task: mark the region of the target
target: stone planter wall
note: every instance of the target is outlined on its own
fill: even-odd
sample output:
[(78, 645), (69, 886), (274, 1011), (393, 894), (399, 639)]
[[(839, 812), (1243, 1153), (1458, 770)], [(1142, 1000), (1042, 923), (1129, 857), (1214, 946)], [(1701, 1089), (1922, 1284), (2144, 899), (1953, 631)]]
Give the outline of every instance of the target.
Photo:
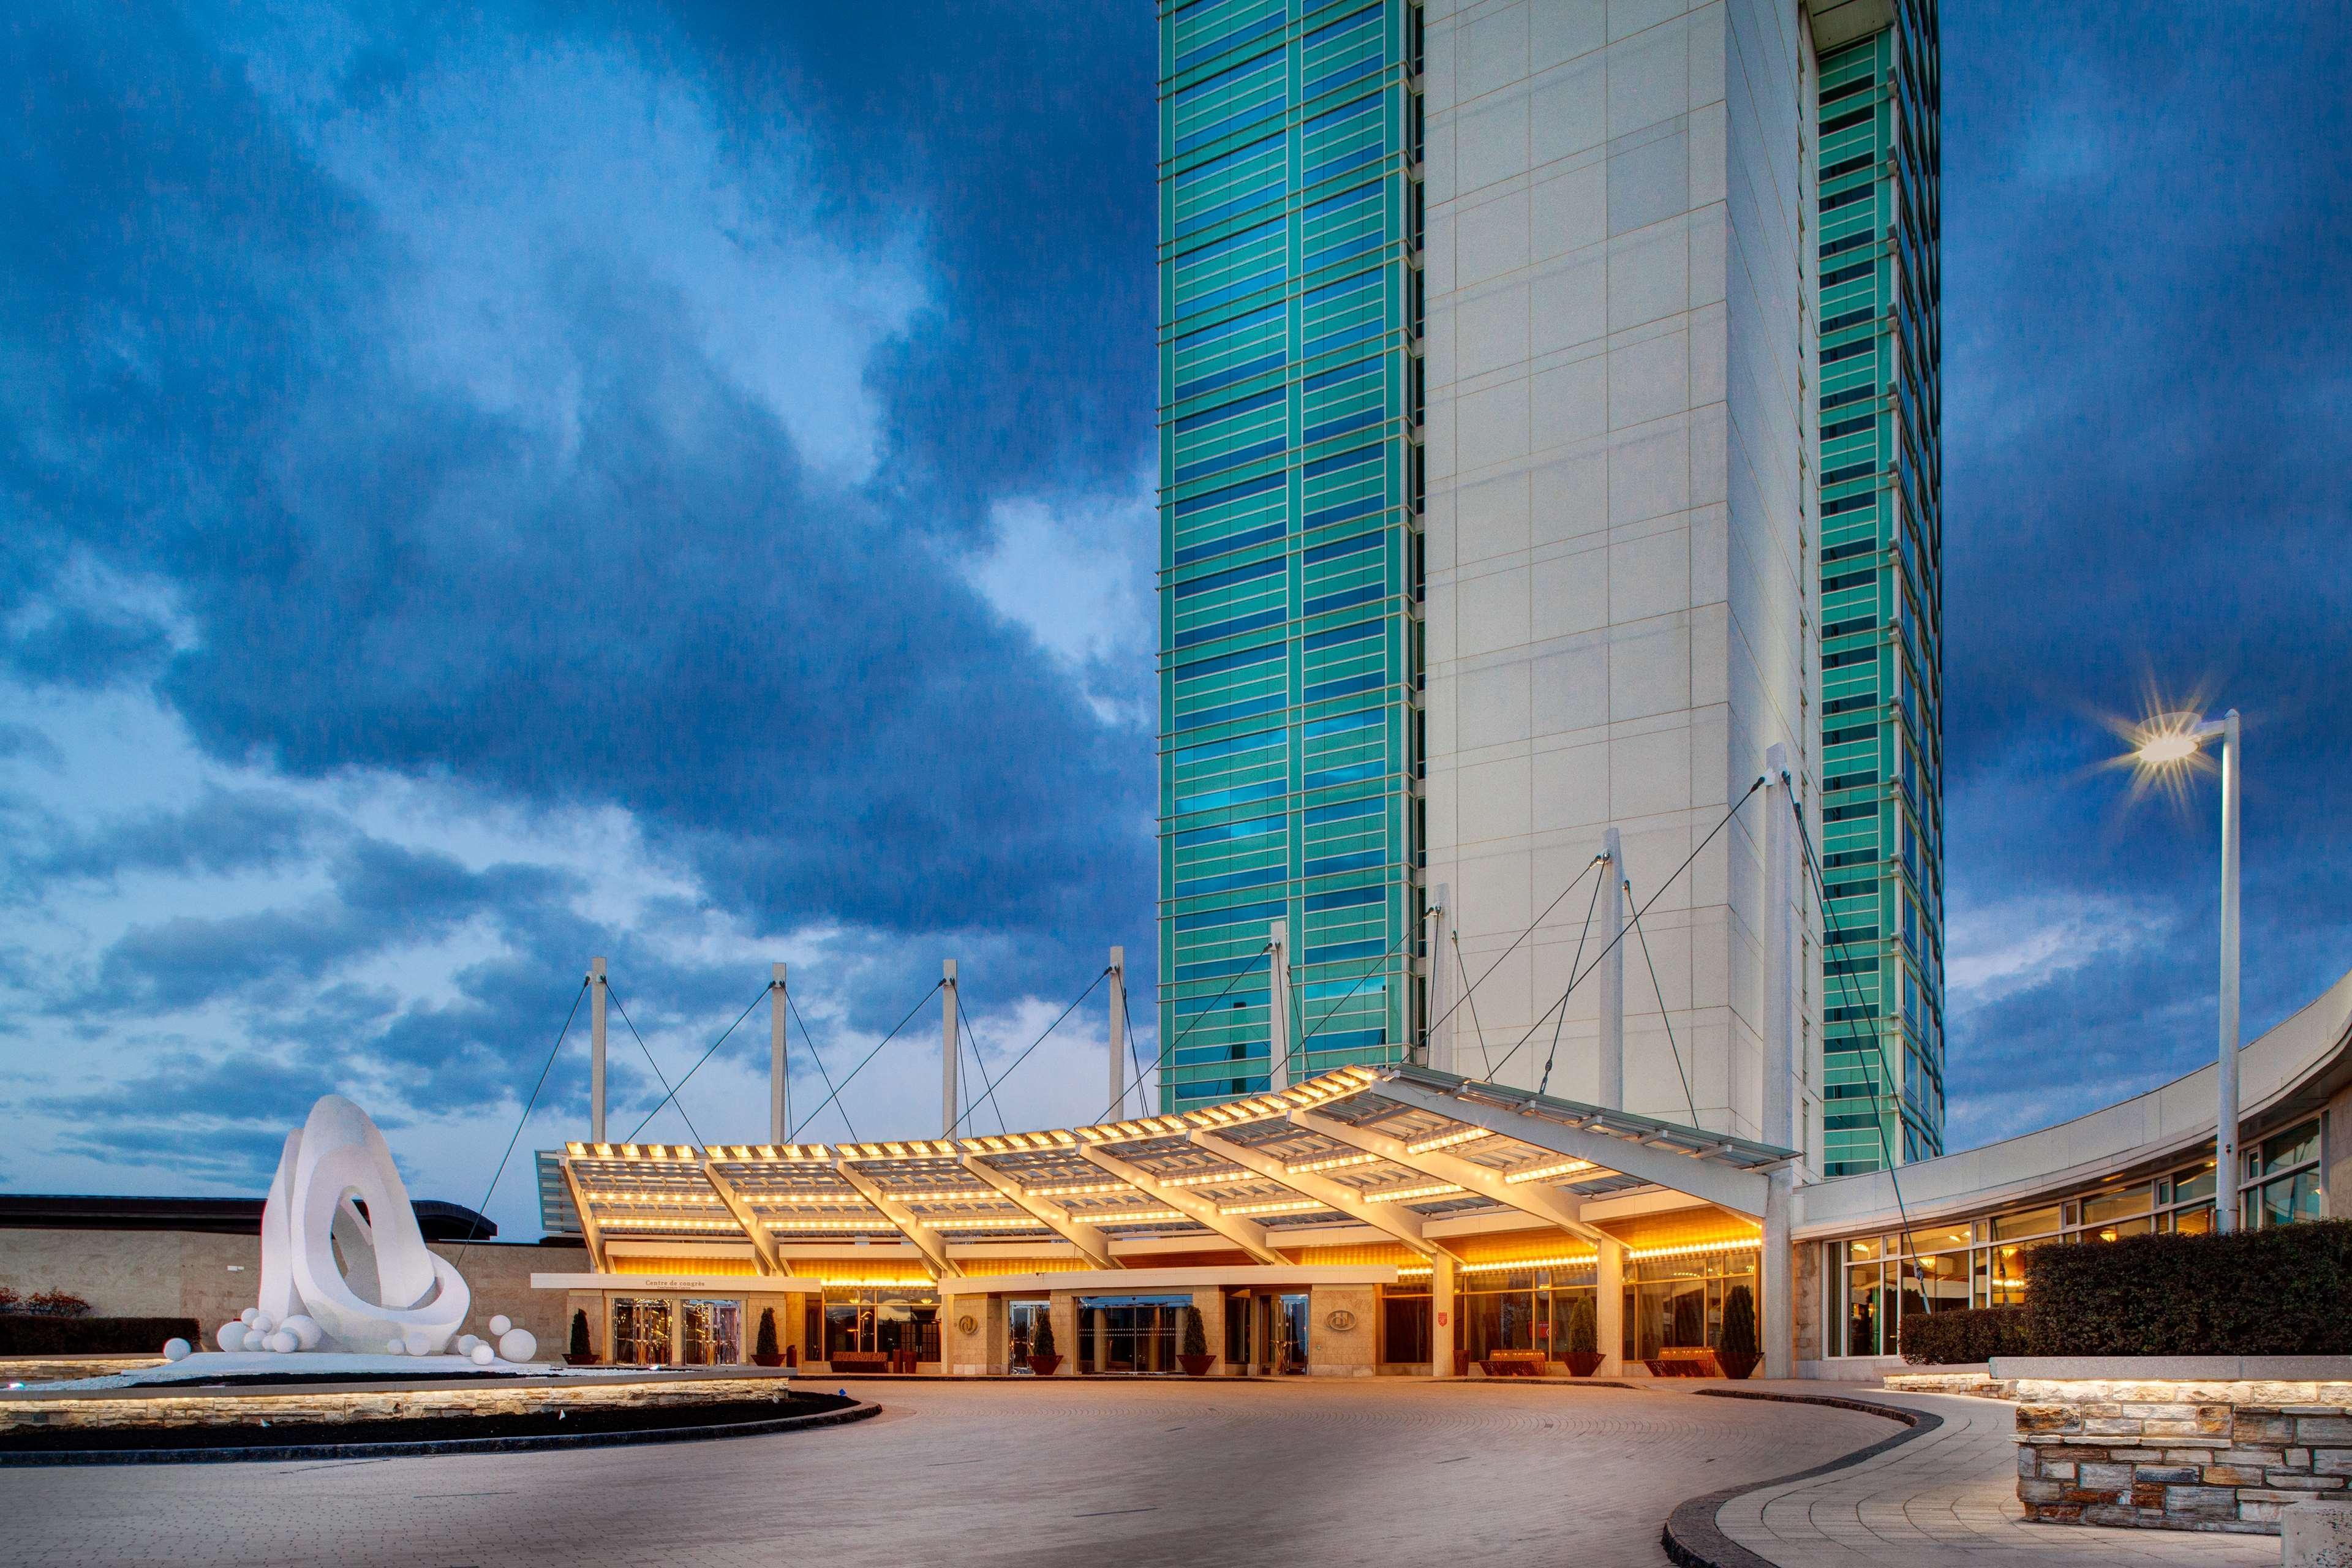
[(2019, 1454), (2018, 1494), (2029, 1518), (2044, 1522), (2277, 1534), (2282, 1508), (2319, 1496), (2344, 1497), (2352, 1479), (2352, 1381), (2041, 1378), (2014, 1380)]

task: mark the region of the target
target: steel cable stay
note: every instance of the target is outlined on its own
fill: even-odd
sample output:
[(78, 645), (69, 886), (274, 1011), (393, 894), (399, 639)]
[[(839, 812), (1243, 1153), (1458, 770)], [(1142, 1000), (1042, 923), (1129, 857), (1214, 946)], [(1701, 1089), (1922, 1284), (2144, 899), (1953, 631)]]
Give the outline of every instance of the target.
[[(1670, 1016), (1643, 930), (1637, 912), (1632, 922), (1644, 959), (1660, 1008), (1661, 1018), (1685, 1092), (1692, 1128), (1699, 1125), (1691, 1085), (1672, 1031)], [(1629, 879), (1622, 883), (1630, 905), (1633, 897)]]
[[(584, 977), (548, 1055), (488, 1186), (477, 1213), (487, 1217), (488, 1207), (499, 1180), (531, 1112), (589, 985), (589, 981)], [(478, 1237), (470, 1233), (460, 1245), (461, 1249)]]
[[(1216, 1006), (1252, 969), (1255, 968), (1258, 961), (1270, 953), (1273, 944), (1269, 942), (1259, 949), (1228, 981), (1226, 984), (1195, 1017), (1193, 1021), (1160, 1049), (1151, 1065), (1164, 1073), (1175, 1049), (1190, 1033), (1213, 1014)], [(1149, 1069), (1139, 1069), (1136, 1077), (1123, 1088), (1118, 1098), (1106, 1106), (1097, 1122), (1116, 1110), (1122, 1110), (1128, 1096), (1139, 1087)]]
[(767, 987), (757, 995), (681, 1078), (677, 1086), (668, 1095), (642, 1119), (626, 1141), (632, 1142), (656, 1115), (677, 1095), (695, 1074), (711, 1057), (759, 1004), (760, 1000), (767, 994)]
[(676, 1090), (668, 1083), (649, 1048), (635, 1026), (618, 995), (614, 993), (608, 982), (606, 992), (646, 1058), (656, 1076), (667, 1091), (664, 1103), (673, 1103), (679, 1111), (696, 1144), (699, 1146), (704, 1143), (689, 1115), (682, 1104), (675, 1100)]
[(1449, 934), (1457, 965), (1457, 972), (1465, 987), (1464, 1000), (1468, 1003), (1473, 1016), (1473, 1026), (1478, 1037), (1482, 1058), (1487, 1077), (1491, 1079), (1493, 1068), (1492, 1058), (1484, 1035), (1483, 1026), (1475, 1008), (1475, 1001), (1470, 994), (1469, 978), (1459, 943), (1458, 929), (1453, 928), (1449, 920)]
[[(1767, 778), (1759, 774), (1748, 789), (1694, 849), (1660, 885), (1657, 890), (1633, 917), (1636, 921), (1654, 905), (1734, 817), (1748, 798), (1764, 786)], [(1567, 999), (1578, 984), (1594, 970), (1622, 940), (1625, 931), (1622, 929), (1595, 958), (1592, 965), (1572, 974), (1568, 988), (1535, 1022), (1495, 1068), (1497, 1073), (1551, 1016), (1554, 1009), (1564, 1006)], [(1596, 857), (1594, 864), (1598, 864), (1601, 858)], [(1487, 1081), (1494, 1081), (1491, 1073)]]
[[(798, 1133), (829, 1105), (834, 1103), (857, 1075), (906, 1026), (936, 992), (947, 984), (943, 977), (927, 990), (894, 1026), (829, 1093), (825, 1100), (793, 1128), (790, 1141), (797, 1142)], [(845, 1110), (842, 1114), (847, 1123)]]
[[(1589, 937), (1590, 929), (1602, 881), (1597, 878), (1570, 966), (1571, 984), (1578, 974), (1584, 945)], [(1565, 1020), (1564, 998), (1554, 1026), (1554, 1033), (1540, 1078), (1538, 1093), (1547, 1093), (1549, 1078), (1556, 1061), (1557, 1047)], [(1609, 874), (1615, 876), (1619, 868), (1612, 865)], [(1596, 968), (1601, 960), (1596, 957)]]
[[(1463, 995), (1429, 1024), (1426, 1033), (1432, 1034), (1451, 1016), (1453, 1012), (1471, 1002), (1476, 989), (1500, 967), (1524, 941), (1536, 931), (1558, 906), (1591, 870), (1601, 863), (1602, 857), (1596, 855), (1579, 876), (1564, 888), (1547, 908), (1515, 938), (1513, 942), (1477, 979), (1466, 987)], [(1455, 938), (1457, 954), (1459, 950), (1457, 928)]]
[[(1307, 1042), (1336, 1016), (1370, 978), (1383, 973), (1385, 964), (1404, 944), (1418, 934), (1417, 925), (1407, 930), (1355, 983), (1327, 1012), (1317, 1025), (1297, 1037), (1296, 1045), (1286, 1052), (1286, 1074), (1292, 1059), (1296, 1058), (1303, 1072), (1305, 1065), (1305, 1049)], [(1286, 967), (1295, 971), (1297, 966), (1286, 963)], [(1302, 1007), (1299, 1014), (1302, 1020), (1304, 1012)]]
[[(973, 1039), (973, 1052), (983, 1083), (983, 1098), (995, 1107), (1001, 1126), (1004, 1125), (1001, 1102), (996, 1100), (994, 1091), (1094, 991), (1112, 971), (1107, 964), (1074, 1000), (1064, 1008), (1060, 1015), (993, 1079), (990, 1079), (981, 1054), (976, 1030), (970, 1030), (968, 1016), (961, 1007), (960, 994), (957, 1004), (958, 1012)], [(968, 1110), (958, 1121), (958, 1128), (972, 1112)]]
[[(798, 1010), (793, 994), (787, 988), (785, 994), (787, 1009), (793, 1018), (800, 1025), (803, 1038), (808, 1042), (810, 1055), (829, 1091), (828, 1100), (832, 1100), (835, 1091), (832, 1080), (815, 1044), (814, 1034)], [(853, 1142), (860, 1141), (844, 1105), (835, 1101), (836, 1113), (841, 1117)]]
[[(1841, 928), (1832, 924), (1825, 879), (1807, 826), (1791, 795), (1790, 805), (1806, 866), (1822, 905), (1825, 947), (1832, 942), (1843, 958), (1852, 957)], [(1883, 1121), (1874, 1115), (1874, 1122), (1897, 1210), (1903, 1235), (1923, 1304), (1927, 1300), (1924, 1273), (1919, 1265), (1916, 1240), (1901, 1191), (1897, 1163), (1886, 1137)], [(1892, 1085), (1893, 1074), (1874, 1026), (1867, 1037), (1879, 1066), (1881, 1086)], [(1847, 970), (1839, 971), (1841, 990), (1850, 1006), (1862, 1006), (1858, 984)], [(1828, 1045), (1825, 1024), (1823, 1037), (1824, 1053)], [(1897, 1265), (1898, 1294), (1900, 1268)]]

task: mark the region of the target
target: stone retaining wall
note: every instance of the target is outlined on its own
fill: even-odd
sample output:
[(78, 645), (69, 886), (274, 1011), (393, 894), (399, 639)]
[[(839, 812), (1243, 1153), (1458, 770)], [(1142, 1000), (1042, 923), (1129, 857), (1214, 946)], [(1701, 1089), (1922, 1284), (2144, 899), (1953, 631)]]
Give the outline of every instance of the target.
[(2352, 1479), (2352, 1382), (2269, 1381), (2152, 1381), (2017, 1378), (2018, 1494), (2029, 1518), (2039, 1521), (2246, 1533), (2279, 1533), (2281, 1509), (2321, 1495), (2343, 1496)]

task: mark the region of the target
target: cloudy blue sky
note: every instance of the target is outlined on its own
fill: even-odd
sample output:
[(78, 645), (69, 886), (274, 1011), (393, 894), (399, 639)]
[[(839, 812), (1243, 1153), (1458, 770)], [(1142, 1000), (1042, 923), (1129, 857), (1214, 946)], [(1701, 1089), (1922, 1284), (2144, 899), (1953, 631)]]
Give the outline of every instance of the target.
[[(882, 1037), (955, 955), (993, 1070), (1098, 972), (1108, 942), (1150, 949), (1150, 22), (1141, 3), (735, 5), (20, 5), (0, 28), (0, 1187), (21, 1191), (257, 1191), (285, 1127), (331, 1086), (371, 1104), (431, 1194), (478, 1202), (593, 952), (612, 956), (615, 992), (673, 1079), (790, 959), (814, 1039), (836, 1074)], [(2192, 1066), (2211, 1049), (2212, 799), (2130, 804), (2103, 722), (2158, 689), (2237, 702), (2249, 713), (2248, 1023), (2272, 1023), (2352, 963), (2352, 836), (2342, 824), (2352, 670), (2346, 304), (2345, 42), (2315, 7), (1957, 6), (1945, 35), (1953, 1142), (2032, 1127)], [(1099, 1112), (1100, 993), (1007, 1086), (1014, 1124)], [(764, 1032), (755, 1017), (682, 1097), (704, 1138), (762, 1135)], [(858, 1131), (922, 1131), (936, 1100), (935, 1021), (844, 1097)], [(575, 1034), (522, 1147), (576, 1130), (586, 1087)], [(661, 1093), (616, 1016), (614, 1060), (625, 1132)], [(490, 1205), (510, 1234), (536, 1226), (527, 1171), (513, 1169)]]

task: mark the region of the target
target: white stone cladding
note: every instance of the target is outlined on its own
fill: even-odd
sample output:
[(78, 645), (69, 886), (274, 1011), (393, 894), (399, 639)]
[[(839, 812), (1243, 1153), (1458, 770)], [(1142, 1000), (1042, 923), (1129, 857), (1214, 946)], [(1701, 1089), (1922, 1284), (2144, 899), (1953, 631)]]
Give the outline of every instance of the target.
[[(1783, 742), (1810, 798), (1811, 579), (1803, 510), (1811, 452), (1810, 178), (1804, 126), (1813, 69), (1796, 0), (1426, 0), (1427, 887), (1450, 886), (1462, 964), (1476, 981), (1619, 827), (1639, 908), (1762, 772), (1767, 746)], [(1670, 1053), (1647, 963), (1628, 934), (1625, 1108), (1751, 1137), (1759, 1130), (1763, 794), (1757, 794), (1643, 921), (1684, 1069)], [(1567, 899), (1436, 1033), (1433, 1065), (1533, 1087), (1550, 1048), (1551, 1023), (1503, 1060), (1567, 985), (1590, 883)], [(1595, 1096), (1598, 984), (1588, 979), (1566, 1007), (1549, 1088), (1572, 1099)], [(1816, 1069), (1800, 1065), (1801, 1123), (1817, 1129)], [(1801, 1000), (1801, 1065), (1818, 1053), (1811, 986)], [(1466, 982), (1454, 970), (1440, 994), (1458, 998)], [(1432, 962), (1455, 964), (1450, 936)]]

